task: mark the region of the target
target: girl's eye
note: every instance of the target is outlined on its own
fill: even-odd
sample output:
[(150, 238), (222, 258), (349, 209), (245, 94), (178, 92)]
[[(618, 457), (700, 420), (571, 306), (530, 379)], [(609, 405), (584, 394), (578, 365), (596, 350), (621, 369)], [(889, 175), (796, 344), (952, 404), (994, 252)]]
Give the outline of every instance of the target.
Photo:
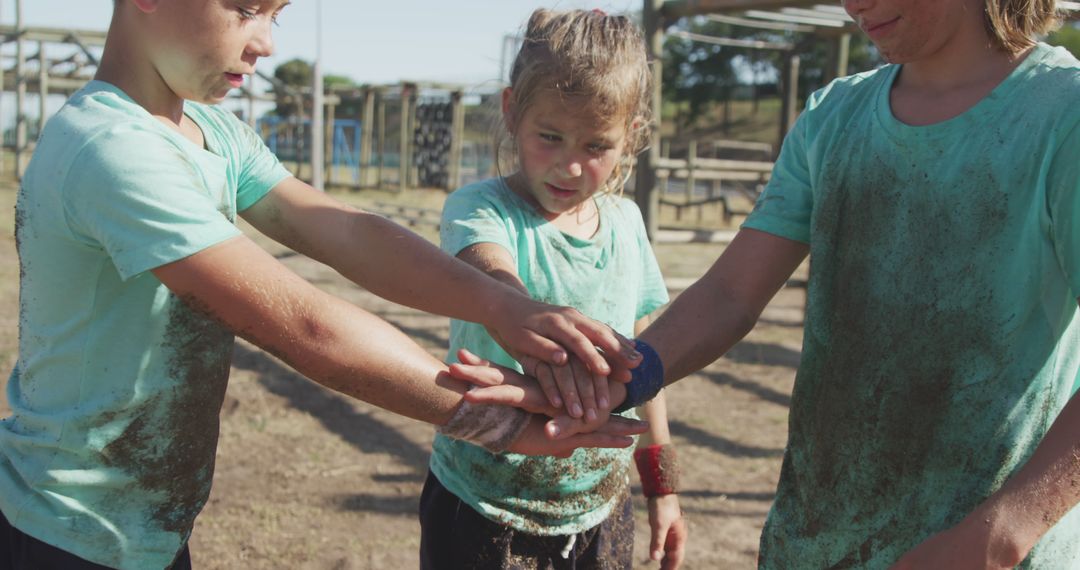
[(540, 133), (540, 137), (544, 140), (548, 142), (559, 142), (562, 138), (557, 135), (546, 133)]
[(256, 16), (255, 12), (247, 9), (241, 8), (236, 8), (242, 20), (253, 20)]
[(586, 148), (589, 152), (595, 155), (599, 155), (611, 149), (611, 147), (601, 144), (591, 144)]

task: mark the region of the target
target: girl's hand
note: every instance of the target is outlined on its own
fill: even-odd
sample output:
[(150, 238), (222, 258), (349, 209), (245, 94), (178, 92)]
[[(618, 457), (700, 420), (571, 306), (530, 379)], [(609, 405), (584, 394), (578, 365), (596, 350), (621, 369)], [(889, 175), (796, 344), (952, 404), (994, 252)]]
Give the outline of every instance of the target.
[(554, 366), (533, 357), (523, 357), (520, 361), (525, 372), (536, 379), (551, 405), (556, 408), (564, 407), (568, 415), (574, 418), (583, 418), (588, 422), (595, 422), (600, 415), (608, 414), (613, 406), (611, 405), (607, 377), (593, 374), (588, 370), (582, 361), (575, 356), (571, 356), (567, 365), (561, 366)]
[(634, 347), (633, 343), (604, 324), (589, 318), (574, 309), (537, 302), (518, 292), (511, 296), (508, 295), (495, 313), (494, 322), (484, 323), (492, 337), (511, 355), (520, 361), (525, 357), (532, 357), (560, 367), (568, 362), (568, 351), (577, 356), (591, 373), (602, 376), (610, 376), (617, 381), (627, 382), (630, 378), (629, 369), (637, 365), (641, 358)]
[(651, 529), (650, 552), (650, 558), (661, 563), (661, 570), (674, 570), (680, 567), (685, 555), (685, 546), (688, 534), (688, 529), (680, 507), (677, 494), (670, 494), (648, 498), (649, 521)]

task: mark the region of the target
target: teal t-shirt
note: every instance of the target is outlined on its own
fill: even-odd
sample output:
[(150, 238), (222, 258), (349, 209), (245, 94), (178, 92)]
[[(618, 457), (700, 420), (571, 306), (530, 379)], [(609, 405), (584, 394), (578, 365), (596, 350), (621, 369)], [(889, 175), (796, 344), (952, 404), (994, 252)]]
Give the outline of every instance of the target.
[(163, 125), (114, 86), (94, 80), (74, 95), (47, 125), (25, 175), (16, 207), (16, 234), (21, 267), (19, 356), (6, 389), (13, 415), (0, 422), (0, 509), (15, 528), (100, 565), (141, 570), (168, 566), (187, 539), (211, 487), (219, 420), (230, 364), (233, 335), (217, 323), (191, 311), (148, 270), (191, 255), (240, 233), (234, 223), (237, 212), (252, 205), (289, 174), (252, 131), (225, 110), (188, 102), (184, 111), (203, 130), (206, 150)]
[[(453, 256), (474, 243), (493, 243), (506, 249), (515, 261), (517, 273), (534, 299), (554, 304), (570, 306), (628, 336), (633, 336), (634, 323), (667, 302), (667, 292), (636, 205), (627, 199), (604, 195), (594, 198), (600, 213), (600, 227), (592, 239), (584, 240), (564, 234), (539, 215), (499, 179), (487, 180), (459, 189), (448, 197), (442, 214), (441, 247)], [(436, 435), (430, 467), (440, 482), (460, 499), (491, 520), (536, 535), (568, 535), (586, 530), (605, 520), (628, 485), (628, 467), (633, 452), (629, 449), (578, 449), (570, 458), (533, 457), (516, 454), (492, 454), (480, 446)], [(449, 353), (452, 360), (461, 347), (499, 364), (521, 370), (521, 366), (494, 342), (482, 325), (452, 319)]]
[[(997, 88), (965, 113), (935, 125), (916, 127), (900, 123), (891, 113), (888, 93), (901, 67), (893, 66), (838, 80), (812, 96), (785, 143), (770, 182), (744, 226), (809, 244), (811, 262), (803, 352), (792, 395), (788, 440), (776, 496), (761, 538), (760, 563), (763, 568), (885, 568), (924, 539), (959, 522), (1025, 463), (1069, 398), (1080, 360), (1077, 301), (1080, 291), (1080, 105), (1080, 64), (1066, 51), (1040, 44)], [(1080, 522), (1075, 509), (1042, 539), (1021, 567), (1051, 569), (1080, 567)]]

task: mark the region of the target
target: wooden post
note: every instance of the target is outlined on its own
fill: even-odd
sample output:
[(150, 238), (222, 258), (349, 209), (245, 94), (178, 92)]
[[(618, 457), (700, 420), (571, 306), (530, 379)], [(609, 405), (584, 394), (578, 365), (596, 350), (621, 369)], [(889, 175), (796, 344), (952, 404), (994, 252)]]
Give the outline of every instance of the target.
[(246, 112), (248, 125), (254, 130), (258, 124), (255, 116), (255, 88), (254, 84), (256, 76), (252, 75), (247, 77), (247, 108)]
[(836, 77), (845, 77), (848, 73), (848, 69), (850, 49), (850, 43), (851, 33), (844, 33), (837, 39)]
[(327, 185), (331, 185), (334, 181), (333, 152), (334, 150), (335, 118), (336, 106), (332, 101), (327, 103), (326, 108), (326, 118), (324, 130), (324, 151), (323, 155), (324, 163), (323, 167), (326, 174)]
[(46, 123), (47, 107), (47, 99), (49, 92), (49, 70), (48, 61), (46, 53), (46, 43), (40, 40), (38, 53), (39, 63), (39, 72), (38, 76), (39, 90), (39, 106), (38, 129), (38, 137), (40, 137)]
[(644, 0), (643, 13), (643, 22), (646, 45), (652, 73), (652, 94), (651, 94), (653, 122), (648, 149), (639, 156), (635, 187), (635, 199), (641, 211), (647, 234), (650, 240), (654, 239), (658, 229), (659, 199), (657, 191), (657, 179), (655, 170), (659, 152), (661, 117), (661, 104), (663, 36), (663, 22), (660, 13), (664, 0)]
[(409, 146), (409, 139), (408, 132), (410, 112), (410, 87), (402, 84), (400, 97), (401, 107), (399, 125), (399, 162), (398, 191), (402, 192), (406, 190), (408, 184), (409, 172), (409, 162), (408, 158)]
[[(656, 212), (657, 218), (659, 218), (660, 212), (660, 199), (667, 195), (669, 187), (670, 175), (670, 168), (667, 175), (660, 177), (656, 180), (657, 184), (656, 195), (657, 193), (657, 208)], [(660, 144), (660, 158), (670, 158), (670, 140), (663, 140)]]
[(361, 172), (360, 183), (361, 187), (371, 186), (370, 173), (373, 137), (372, 131), (375, 125), (374, 118), (374, 90), (369, 87), (364, 89), (363, 98), (364, 103), (363, 107), (361, 123), (361, 133), (360, 164)]
[(798, 55), (793, 52), (787, 52), (782, 75), (783, 86), (780, 124), (779, 143), (776, 147), (776, 153), (778, 153), (787, 134), (794, 122), (797, 115), (797, 103), (798, 81), (800, 59)]
[(685, 192), (686, 196), (686, 201), (688, 204), (692, 202), (694, 197), (694, 192), (696, 184), (696, 172), (695, 172), (697, 160), (697, 140), (690, 140), (688, 144), (687, 157), (687, 169), (686, 188)]
[(451, 127), (451, 138), (449, 156), (447, 191), (452, 191), (461, 186), (461, 170), (462, 150), (464, 134), (464, 122), (465, 116), (463, 100), (463, 93), (455, 90), (451, 95), (452, 120)]
[(294, 133), (296, 141), (297, 155), (296, 159), (297, 165), (296, 177), (302, 179), (302, 173), (303, 167), (306, 161), (307, 151), (306, 138), (304, 131), (304, 122), (305, 102), (302, 94), (295, 97), (299, 114), (299, 120), (295, 127)]
[[(4, 159), (5, 143), (3, 133), (6, 132), (5, 123), (6, 123), (3, 119), (2, 106), (0, 106), (0, 174), (4, 173)], [(4, 77), (5, 73), (2, 59), (0, 59), (0, 102), (3, 98), (2, 96), (6, 89)]]
[(417, 114), (419, 90), (415, 85), (410, 91), (407, 135), (407, 161), (408, 187), (413, 188), (419, 187), (419, 179), (414, 158), (416, 151), (416, 145), (414, 139), (414, 134), (418, 126)]
[(24, 112), (26, 89), (26, 84), (24, 75), (25, 55), (23, 47), (24, 43), (22, 37), (23, 30), (22, 26), (21, 1), (16, 1), (16, 52), (15, 73), (16, 89), (15, 116), (16, 120), (15, 161), (15, 173), (16, 179), (21, 181), (23, 174), (23, 153), (25, 149), (27, 136), (26, 119)]
[(386, 147), (385, 133), (386, 119), (385, 91), (380, 90), (377, 111), (378, 144), (379, 152), (376, 186), (381, 188), (384, 180), (383, 175)]

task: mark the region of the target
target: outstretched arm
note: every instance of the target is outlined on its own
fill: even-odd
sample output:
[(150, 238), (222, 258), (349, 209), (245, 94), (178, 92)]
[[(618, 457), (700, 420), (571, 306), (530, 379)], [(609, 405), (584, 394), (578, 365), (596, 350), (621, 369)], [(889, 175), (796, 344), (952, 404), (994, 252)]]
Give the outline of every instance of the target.
[(679, 295), (659, 318), (638, 337), (650, 344), (660, 356), (664, 366), (665, 386), (707, 366), (725, 353), (752, 329), (764, 308), (807, 255), (808, 245), (751, 229), (742, 229), (704, 276)]
[[(326, 293), (297, 276), (246, 237), (238, 236), (153, 271), (156, 277), (192, 308), (211, 316), (241, 336), (277, 356), (308, 377), (332, 389), (399, 414), (438, 425), (446, 424), (460, 406), (466, 386), (448, 375), (446, 366), (385, 321), (355, 306)], [(584, 434), (568, 447), (548, 444), (540, 420), (530, 422), (521, 436), (510, 449), (561, 456), (576, 446), (620, 447), (631, 444), (625, 435), (641, 430), (624, 424), (593, 434)]]
[[(763, 309), (807, 255), (808, 245), (749, 229), (740, 231), (707, 273), (677, 298), (656, 321), (638, 337), (655, 349), (663, 365), (665, 384), (670, 384), (706, 366), (721, 356), (752, 329)], [(541, 390), (534, 385), (485, 387), (469, 393), (469, 401), (517, 405), (543, 397)], [(566, 429), (565, 418), (557, 418), (549, 422), (548, 431), (553, 437), (574, 432)], [(626, 405), (627, 390), (610, 385), (612, 406)], [(631, 399), (637, 405), (645, 402)]]
[(497, 340), (513, 355), (529, 355), (553, 364), (567, 362), (567, 350), (581, 358), (592, 371), (599, 374), (613, 373), (624, 376), (637, 361), (632, 347), (608, 327), (584, 316), (575, 310), (538, 303), (506, 283), (490, 279), (474, 268), (449, 256), (422, 238), (383, 217), (355, 209), (337, 201), (294, 178), (279, 183), (269, 194), (243, 213), (243, 217), (263, 233), (305, 255), (329, 265), (351, 280), (387, 299), (426, 311), (483, 324), (494, 332)]
[(932, 536), (905, 555), (892, 566), (892, 570), (912, 570), (921, 568), (982, 569), (1000, 569), (1013, 568), (1022, 562), (1040, 538), (1080, 501), (1080, 444), (1076, 434), (1080, 433), (1080, 399), (1074, 396), (1058, 416), (1028, 462), (996, 492), (954, 527)]

